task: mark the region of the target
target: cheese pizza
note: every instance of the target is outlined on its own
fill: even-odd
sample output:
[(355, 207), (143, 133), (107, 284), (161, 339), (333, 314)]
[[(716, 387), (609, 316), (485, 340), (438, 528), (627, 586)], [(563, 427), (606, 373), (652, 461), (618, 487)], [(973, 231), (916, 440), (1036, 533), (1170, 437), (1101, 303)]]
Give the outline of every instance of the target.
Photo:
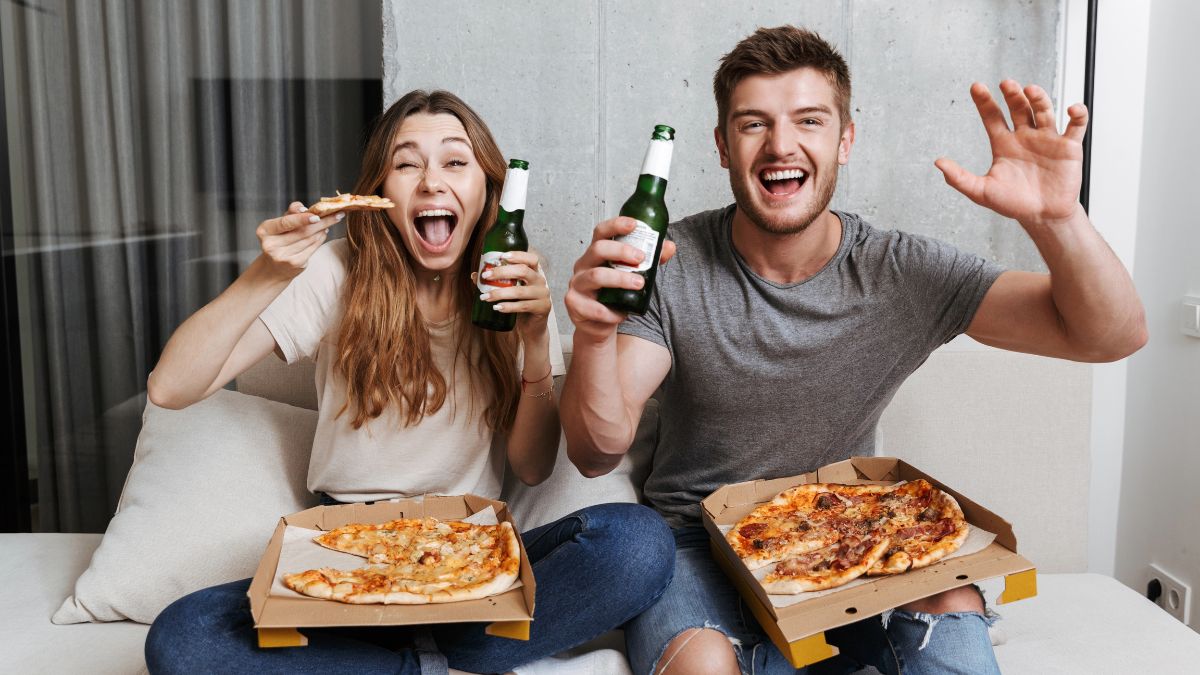
[(520, 546), (512, 525), (506, 521), (495, 525), (476, 525), (459, 521), (427, 519), (399, 519), (380, 524), (351, 524), (314, 537), (315, 542), (328, 548), (356, 555), (375, 565), (347, 571), (325, 568), (284, 575), (283, 582), (290, 589), (308, 596), (357, 604), (418, 604), (451, 602), (481, 598), (508, 589), (520, 575)]

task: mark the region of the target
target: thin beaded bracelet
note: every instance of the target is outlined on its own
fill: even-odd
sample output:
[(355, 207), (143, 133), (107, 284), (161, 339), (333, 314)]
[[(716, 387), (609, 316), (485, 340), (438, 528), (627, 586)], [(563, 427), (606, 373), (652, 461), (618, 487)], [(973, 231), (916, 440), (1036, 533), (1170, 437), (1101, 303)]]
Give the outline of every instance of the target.
[(532, 394), (526, 394), (526, 385), (538, 383), (545, 380), (551, 376), (552, 372), (552, 366), (545, 376), (542, 377), (535, 380), (526, 380), (522, 374), (521, 385), (522, 394), (531, 398), (544, 398), (549, 399), (553, 392), (553, 386), (543, 392)]

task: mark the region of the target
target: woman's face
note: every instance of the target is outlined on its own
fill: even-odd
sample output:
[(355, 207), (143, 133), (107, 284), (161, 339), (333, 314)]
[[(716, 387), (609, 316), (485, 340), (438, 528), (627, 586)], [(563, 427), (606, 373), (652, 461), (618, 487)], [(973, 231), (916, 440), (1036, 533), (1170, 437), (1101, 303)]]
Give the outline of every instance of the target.
[(419, 267), (431, 271), (442, 271), (456, 267), (485, 205), (486, 177), (476, 158), (462, 123), (454, 115), (419, 113), (407, 117), (402, 123), (393, 143), (392, 167), (383, 184), (383, 195), (397, 205), (386, 212)]

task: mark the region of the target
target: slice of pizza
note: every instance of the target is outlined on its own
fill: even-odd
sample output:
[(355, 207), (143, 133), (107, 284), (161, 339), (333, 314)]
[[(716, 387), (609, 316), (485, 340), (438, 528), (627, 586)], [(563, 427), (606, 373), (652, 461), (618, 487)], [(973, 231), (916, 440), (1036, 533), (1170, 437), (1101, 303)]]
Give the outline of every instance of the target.
[(768, 594), (794, 594), (838, 587), (861, 576), (877, 563), (890, 546), (890, 539), (881, 532), (877, 531), (862, 535), (844, 536), (834, 545), (782, 561), (761, 581), (762, 585)]
[[(420, 519), (399, 519), (379, 524), (350, 524), (327, 532), (314, 538), (313, 541), (327, 548), (363, 557), (370, 563), (381, 564), (392, 563), (403, 547), (421, 536), (424, 531), (433, 529), (438, 521), (430, 518), (427, 522)], [(451, 531), (447, 524), (446, 531)]]
[(889, 498), (882, 500), (887, 506), (888, 523), (887, 532), (893, 544), (881, 560), (867, 572), (872, 576), (895, 574), (927, 566), (944, 558), (960, 548), (969, 534), (969, 526), (956, 500), (950, 495), (934, 487), (926, 481), (918, 480), (898, 486)]
[(801, 514), (775, 504), (769, 503), (759, 507), (736, 524), (726, 535), (726, 540), (748, 569), (755, 570), (778, 561), (829, 546), (839, 540), (840, 534), (836, 531), (813, 524)]
[(396, 205), (389, 199), (375, 195), (364, 195), (344, 194), (339, 192), (333, 197), (326, 197), (307, 208), (310, 212), (322, 218), (340, 211), (371, 210), (379, 210), (392, 208)]
[(779, 561), (829, 546), (848, 535), (863, 536), (882, 526), (882, 508), (878, 498), (888, 490), (886, 486), (813, 483), (796, 486), (782, 492), (770, 501), (758, 507), (734, 526), (725, 539), (751, 571)]

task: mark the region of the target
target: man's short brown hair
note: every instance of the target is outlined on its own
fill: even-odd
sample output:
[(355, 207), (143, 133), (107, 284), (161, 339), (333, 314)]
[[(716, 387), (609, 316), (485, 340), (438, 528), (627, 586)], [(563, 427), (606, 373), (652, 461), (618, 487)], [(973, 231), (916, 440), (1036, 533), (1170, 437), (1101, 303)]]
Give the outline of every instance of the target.
[(849, 70), (844, 58), (833, 46), (814, 32), (790, 25), (771, 28), (761, 28), (739, 42), (734, 49), (723, 57), (714, 78), (714, 91), (718, 112), (718, 128), (724, 137), (732, 91), (741, 80), (751, 75), (777, 75), (808, 66), (826, 75), (834, 89), (842, 128), (851, 121), (850, 108), (851, 86)]

